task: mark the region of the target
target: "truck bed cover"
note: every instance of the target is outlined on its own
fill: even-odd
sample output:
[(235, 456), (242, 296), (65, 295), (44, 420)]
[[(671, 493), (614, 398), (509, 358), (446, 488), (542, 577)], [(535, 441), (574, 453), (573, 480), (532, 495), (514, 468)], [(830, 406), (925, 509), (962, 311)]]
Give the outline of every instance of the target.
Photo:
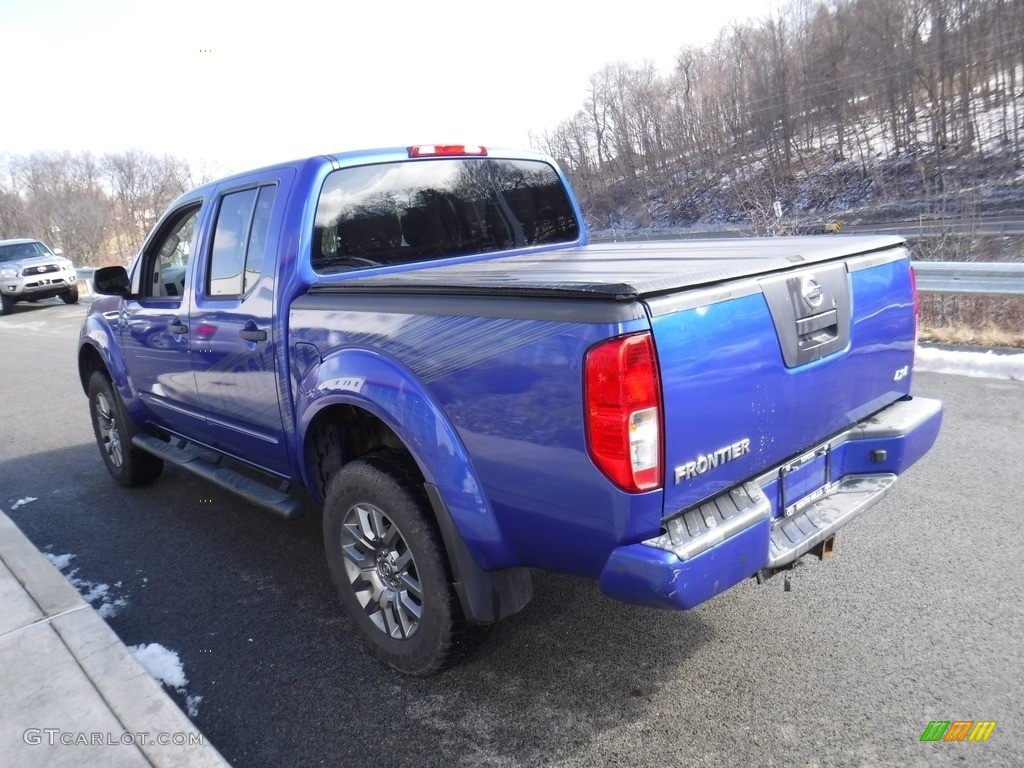
[(551, 296), (625, 301), (774, 272), (805, 265), (882, 251), (904, 244), (901, 236), (864, 236), (796, 237), (658, 241), (600, 244), (457, 263), (417, 265), (404, 271), (359, 276), (348, 272), (343, 279), (319, 283), (311, 288), (309, 293), (405, 293), (491, 295), (497, 293), (530, 296)]

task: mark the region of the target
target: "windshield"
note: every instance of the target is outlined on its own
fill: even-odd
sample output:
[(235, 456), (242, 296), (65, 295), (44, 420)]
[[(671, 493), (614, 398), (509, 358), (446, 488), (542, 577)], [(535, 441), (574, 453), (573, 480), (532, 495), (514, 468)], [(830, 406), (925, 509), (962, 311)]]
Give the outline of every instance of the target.
[(26, 242), (0, 245), (0, 262), (13, 261), (41, 256), (46, 257), (52, 255), (47, 247), (38, 241)]
[(325, 181), (316, 213), (312, 265), (319, 272), (404, 263), (552, 243), (573, 242), (579, 237), (578, 222), (562, 183), (551, 165), (538, 161), (464, 158), (390, 163), (346, 168), (331, 173)]

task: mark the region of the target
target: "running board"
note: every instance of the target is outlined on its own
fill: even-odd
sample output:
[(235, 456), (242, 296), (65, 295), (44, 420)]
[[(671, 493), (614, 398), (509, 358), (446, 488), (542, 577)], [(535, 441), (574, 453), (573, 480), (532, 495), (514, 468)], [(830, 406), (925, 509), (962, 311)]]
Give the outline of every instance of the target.
[(211, 452), (186, 444), (179, 446), (147, 434), (137, 434), (132, 439), (133, 445), (164, 460), (169, 461), (224, 488), (273, 513), (289, 520), (299, 518), (305, 511), (301, 502), (293, 497), (229, 468), (210, 461)]

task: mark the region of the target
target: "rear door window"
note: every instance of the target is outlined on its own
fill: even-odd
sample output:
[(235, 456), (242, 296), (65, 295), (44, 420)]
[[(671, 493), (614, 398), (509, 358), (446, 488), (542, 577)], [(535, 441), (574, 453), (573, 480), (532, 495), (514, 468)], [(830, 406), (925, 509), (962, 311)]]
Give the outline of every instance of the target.
[(235, 297), (245, 294), (253, 287), (261, 275), (268, 228), (276, 186), (264, 186), (230, 193), (223, 196), (218, 214), (210, 258), (206, 289), (208, 297)]
[(324, 182), (316, 214), (312, 263), (318, 273), (388, 265), (578, 240), (579, 232), (576, 217), (563, 185), (552, 166), (540, 161), (461, 158), (397, 162), (345, 168), (331, 173)]

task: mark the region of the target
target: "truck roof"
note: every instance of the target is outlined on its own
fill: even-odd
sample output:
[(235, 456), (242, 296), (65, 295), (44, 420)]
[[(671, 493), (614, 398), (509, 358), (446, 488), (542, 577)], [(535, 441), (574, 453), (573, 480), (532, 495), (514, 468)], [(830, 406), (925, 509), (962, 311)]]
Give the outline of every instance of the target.
[[(257, 174), (270, 174), (281, 169), (293, 169), (297, 171), (306, 166), (339, 168), (349, 166), (400, 161), (410, 161), (409, 146), (352, 150), (314, 155), (236, 172), (229, 175), (212, 179), (184, 193), (178, 200), (183, 200), (225, 184)], [(547, 155), (530, 149), (487, 146), (487, 157), (509, 159), (514, 158), (551, 160)], [(428, 161), (435, 158), (425, 157), (420, 160)]]
[(904, 244), (904, 239), (896, 235), (876, 236), (780, 237), (596, 244), (449, 264), (420, 264), (406, 271), (360, 276), (348, 274), (343, 281), (317, 284), (310, 291), (314, 293), (329, 292), (420, 293), (488, 295), (492, 294), (545, 295), (624, 301), (789, 269), (793, 267), (887, 250)]

